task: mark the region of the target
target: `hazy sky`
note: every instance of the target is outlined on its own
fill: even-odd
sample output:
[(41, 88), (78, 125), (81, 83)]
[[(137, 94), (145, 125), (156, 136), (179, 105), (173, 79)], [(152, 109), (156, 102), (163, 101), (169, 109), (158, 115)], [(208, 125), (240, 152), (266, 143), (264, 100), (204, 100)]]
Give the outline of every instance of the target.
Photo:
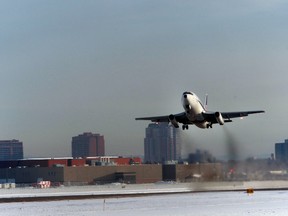
[(206, 93), (209, 93), (209, 109), (219, 111), (266, 110), (265, 114), (253, 115), (243, 120), (237, 120), (224, 126), (215, 125), (213, 130), (203, 130), (190, 126), (190, 130), (184, 132), (186, 142), (183, 151), (194, 151), (196, 147), (206, 149), (216, 155), (226, 155), (225, 143), (228, 137), (236, 142), (239, 149), (244, 155), (262, 155), (274, 152), (274, 143), (283, 141), (287, 138), (288, 104), (287, 100), (288, 84), (288, 2), (279, 0), (206, 1), (132, 0), (87, 0), (83, 1), (69, 0), (30, 0), (4, 1), (0, 2), (0, 81), (0, 139), (18, 139), (24, 142), (24, 156), (71, 156), (71, 137), (86, 132), (100, 133), (105, 136), (107, 154), (116, 155), (143, 155), (145, 130), (149, 122), (133, 120), (137, 117), (170, 114), (182, 112), (180, 101), (181, 94), (185, 91), (193, 91), (203, 100)]

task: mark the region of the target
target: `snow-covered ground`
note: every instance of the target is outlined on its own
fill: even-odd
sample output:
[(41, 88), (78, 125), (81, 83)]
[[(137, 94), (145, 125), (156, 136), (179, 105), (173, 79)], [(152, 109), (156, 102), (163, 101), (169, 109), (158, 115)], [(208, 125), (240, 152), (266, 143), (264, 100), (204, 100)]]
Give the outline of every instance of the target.
[(105, 215), (109, 216), (150, 215), (172, 215), (177, 215), (218, 216), (222, 216), (263, 215), (288, 216), (288, 191), (279, 191), (256, 191), (253, 195), (248, 195), (244, 192), (211, 192), (195, 193), (173, 194), (126, 198), (95, 199), (42, 202), (8, 203), (0, 204), (0, 215), (7, 216), (21, 215), (22, 216), (55, 216), (59, 215), (72, 216), (86, 216)]

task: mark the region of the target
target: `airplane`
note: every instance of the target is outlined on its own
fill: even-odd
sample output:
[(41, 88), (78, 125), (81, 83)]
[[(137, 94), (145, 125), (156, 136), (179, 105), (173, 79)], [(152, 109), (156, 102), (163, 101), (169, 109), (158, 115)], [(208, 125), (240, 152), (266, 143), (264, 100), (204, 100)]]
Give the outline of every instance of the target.
[(153, 122), (170, 122), (175, 128), (179, 128), (179, 123), (182, 123), (182, 130), (188, 130), (190, 125), (195, 125), (200, 128), (205, 129), (212, 128), (212, 125), (215, 124), (223, 125), (228, 122), (232, 122), (231, 118), (241, 118), (249, 115), (250, 114), (263, 113), (266, 111), (260, 110), (252, 111), (230, 112), (218, 112), (220, 111), (212, 112), (207, 110), (208, 96), (206, 94), (205, 107), (202, 103), (198, 97), (195, 93), (189, 91), (185, 91), (182, 95), (181, 99), (183, 108), (184, 108), (184, 112), (162, 116), (147, 117), (143, 117), (135, 118), (135, 120), (149, 120)]

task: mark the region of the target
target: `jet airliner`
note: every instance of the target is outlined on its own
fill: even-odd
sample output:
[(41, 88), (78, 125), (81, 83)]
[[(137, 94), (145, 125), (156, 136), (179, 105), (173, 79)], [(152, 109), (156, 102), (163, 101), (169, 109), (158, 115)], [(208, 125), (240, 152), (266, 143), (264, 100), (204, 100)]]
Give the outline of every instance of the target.
[(182, 123), (182, 130), (188, 129), (188, 125), (195, 125), (198, 127), (203, 129), (208, 128), (212, 128), (212, 125), (215, 124), (223, 125), (227, 122), (232, 122), (231, 118), (239, 118), (244, 117), (250, 114), (263, 113), (266, 111), (260, 110), (252, 111), (230, 112), (218, 112), (220, 111), (212, 112), (206, 109), (208, 98), (206, 94), (205, 107), (195, 93), (189, 91), (185, 91), (182, 95), (181, 99), (183, 108), (184, 108), (184, 112), (176, 114), (172, 114), (163, 116), (145, 117), (135, 118), (135, 120), (149, 120), (153, 122), (170, 122), (175, 128), (179, 128), (179, 123)]

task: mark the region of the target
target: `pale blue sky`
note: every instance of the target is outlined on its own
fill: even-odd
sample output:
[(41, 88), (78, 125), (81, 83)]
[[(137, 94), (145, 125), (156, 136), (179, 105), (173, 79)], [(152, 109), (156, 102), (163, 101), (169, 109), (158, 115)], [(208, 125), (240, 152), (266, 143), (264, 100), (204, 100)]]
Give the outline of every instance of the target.
[[(120, 155), (143, 154), (143, 140), (148, 122), (135, 121), (134, 117), (168, 114), (182, 112), (180, 101), (181, 93), (188, 90), (194, 91), (201, 99), (209, 93), (209, 109), (217, 111), (235, 111), (261, 109), (267, 110), (264, 115), (257, 115), (225, 125), (239, 145), (242, 155), (259, 155), (268, 154), (274, 151), (274, 143), (283, 141), (288, 136), (286, 125), (288, 118), (287, 110), (288, 52), (288, 2), (279, 0), (207, 1), (168, 1), (130, 0), (118, 1), (34, 0), (18, 1), (0, 1), (0, 81), (0, 139), (18, 139), (24, 142), (25, 156), (71, 156), (71, 137), (84, 132), (102, 133), (105, 137), (107, 154)], [(225, 133), (220, 126), (215, 125), (214, 130), (203, 130), (191, 127), (189, 131), (185, 131), (185, 135), (193, 144), (185, 144), (185, 150), (194, 151), (195, 148), (204, 148), (217, 155), (225, 155)]]

